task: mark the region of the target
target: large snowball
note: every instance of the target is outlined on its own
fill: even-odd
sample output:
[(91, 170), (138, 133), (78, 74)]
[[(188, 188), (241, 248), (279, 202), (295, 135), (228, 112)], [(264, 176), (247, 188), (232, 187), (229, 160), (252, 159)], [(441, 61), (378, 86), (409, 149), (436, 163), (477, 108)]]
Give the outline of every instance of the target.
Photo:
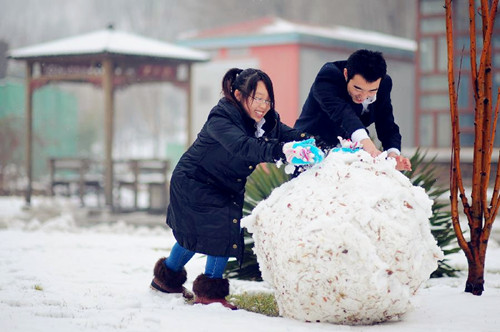
[(400, 316), (410, 308), (410, 298), (437, 267), (437, 261), (443, 258), (442, 253), (431, 233), (428, 219), (431, 215), (432, 202), (422, 188), (413, 186), (407, 178), (395, 169), (395, 161), (387, 160), (382, 156), (376, 160), (362, 150), (355, 153), (331, 152), (324, 161), (274, 190), (269, 198), (259, 203), (250, 216), (244, 218), (242, 224), (253, 234), (255, 250), (264, 280), (273, 285), (281, 316), (307, 321), (316, 321), (355, 325), (381, 322)]

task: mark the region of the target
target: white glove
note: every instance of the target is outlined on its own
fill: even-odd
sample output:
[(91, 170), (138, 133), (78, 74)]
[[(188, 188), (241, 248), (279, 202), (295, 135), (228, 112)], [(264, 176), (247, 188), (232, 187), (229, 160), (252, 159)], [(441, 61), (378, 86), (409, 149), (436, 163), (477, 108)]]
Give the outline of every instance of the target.
[(298, 142), (295, 141), (284, 144), (283, 148), (283, 152), (285, 156), (288, 163), (296, 165), (308, 165), (313, 164), (319, 162), (323, 160), (324, 156), (323, 152), (315, 146), (315, 141), (314, 138)]

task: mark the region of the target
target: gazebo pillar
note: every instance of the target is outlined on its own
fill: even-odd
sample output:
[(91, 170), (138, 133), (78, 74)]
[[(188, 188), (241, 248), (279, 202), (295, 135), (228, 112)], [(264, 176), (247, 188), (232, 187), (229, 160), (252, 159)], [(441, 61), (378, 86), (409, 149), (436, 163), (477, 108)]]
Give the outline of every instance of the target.
[(26, 157), (25, 164), (27, 181), (27, 185), (25, 195), (26, 204), (28, 207), (31, 203), (32, 190), (33, 172), (32, 159), (33, 161), (33, 92), (34, 88), (32, 83), (33, 67), (33, 62), (27, 60), (26, 67), (26, 84), (25, 99), (26, 115), (25, 120), (26, 132), (25, 153)]
[[(113, 208), (113, 182), (114, 175), (113, 160), (114, 118), (114, 88), (138, 83), (153, 82), (166, 82), (188, 84), (191, 77), (191, 64), (195, 62), (204, 62), (210, 59), (207, 53), (154, 40), (108, 28), (100, 31), (9, 51), (9, 59), (26, 61), (26, 135), (26, 175), (27, 179), (26, 194), (26, 204), (31, 204), (33, 173), (33, 96), (34, 90), (46, 84), (61, 82), (89, 83), (101, 86), (104, 93), (104, 183), (103, 183), (106, 207)], [(178, 79), (178, 69), (181, 64), (188, 65), (188, 82)], [(190, 99), (188, 99), (188, 117), (193, 113)], [(115, 71), (117, 64), (124, 70)], [(190, 94), (190, 88), (188, 87), (188, 98)]]
[(112, 154), (113, 146), (114, 129), (113, 125), (114, 111), (114, 87), (113, 83), (114, 67), (113, 61), (109, 58), (105, 58), (102, 63), (103, 71), (103, 84), (105, 108), (104, 123), (105, 147), (105, 154), (104, 165), (105, 169), (104, 176), (104, 182), (105, 202), (106, 206), (113, 207), (113, 158)]
[(186, 91), (187, 103), (187, 141), (186, 148), (190, 146), (193, 142), (194, 140), (192, 132), (193, 105), (191, 96), (192, 92), (191, 84), (192, 80), (192, 64), (188, 64), (187, 67), (187, 81), (185, 91)]

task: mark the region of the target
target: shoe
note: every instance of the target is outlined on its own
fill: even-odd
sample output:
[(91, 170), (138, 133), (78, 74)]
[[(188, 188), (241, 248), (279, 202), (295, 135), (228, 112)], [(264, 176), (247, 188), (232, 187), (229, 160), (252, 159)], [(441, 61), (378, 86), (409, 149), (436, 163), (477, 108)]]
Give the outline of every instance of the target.
[(195, 299), (194, 304), (202, 304), (206, 305), (215, 303), (219, 303), (223, 305), (223, 306), (232, 310), (236, 310), (239, 308), (236, 306), (224, 299), (211, 299), (197, 296)]
[(189, 300), (194, 298), (194, 294), (184, 287), (183, 286), (187, 279), (187, 273), (184, 268), (180, 271), (177, 272), (170, 269), (165, 265), (166, 258), (164, 257), (159, 259), (155, 265), (154, 270), (154, 277), (151, 283), (151, 288), (165, 293), (182, 294), (183, 297)]
[(228, 279), (210, 278), (204, 274), (200, 274), (195, 280), (193, 284), (193, 289), (195, 296), (194, 304), (199, 303), (205, 305), (215, 303), (219, 303), (228, 308), (232, 310), (238, 310), (237, 306), (234, 305), (226, 300), (225, 297), (229, 295), (229, 283)]

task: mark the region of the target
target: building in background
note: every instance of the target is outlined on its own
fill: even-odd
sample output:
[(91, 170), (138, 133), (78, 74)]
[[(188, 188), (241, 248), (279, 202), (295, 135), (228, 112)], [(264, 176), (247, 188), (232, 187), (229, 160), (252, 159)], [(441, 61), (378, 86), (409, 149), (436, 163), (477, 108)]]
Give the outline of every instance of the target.
[(404, 147), (412, 147), (414, 134), (414, 57), (416, 50), (416, 41), (380, 33), (338, 26), (329, 28), (294, 23), (278, 18), (270, 17), (261, 19), (199, 32), (182, 38), (180, 44), (210, 52), (212, 61), (208, 63), (194, 65), (193, 74), (193, 120), (191, 137), (195, 137), (205, 121), (210, 110), (217, 102), (220, 97), (221, 81), (225, 72), (232, 67), (245, 68), (252, 67), (259, 68), (268, 73), (273, 82), (277, 109), (284, 123), (293, 126), (300, 113), (303, 104), (316, 75), (323, 64), (328, 61), (344, 60), (357, 49), (366, 48), (383, 52), (388, 64), (388, 71), (394, 82), (392, 97), (396, 120), (401, 128)]
[[(446, 29), (444, 1), (428, 0), (419, 0), (417, 14), (417, 33), (418, 51), (416, 59), (415, 106), (415, 146), (434, 148), (449, 151), (451, 144), (451, 124), (449, 106)], [(472, 147), (474, 143), (474, 101), (470, 75), (470, 51), (468, 0), (456, 0), (452, 2), (453, 8), (454, 40), (455, 54), (459, 55), (454, 62), (456, 67), (456, 82), (459, 90), (458, 101), (461, 143), (461, 147)], [(498, 12), (493, 37), (493, 84), (494, 106), (497, 100), (496, 93), (500, 85), (500, 12)], [(480, 36), (482, 32), (480, 15), (476, 15), (476, 20), (478, 36), (478, 56), (480, 56)], [(497, 129), (496, 146), (500, 146), (500, 130)], [(449, 156), (449, 152), (444, 154)]]

